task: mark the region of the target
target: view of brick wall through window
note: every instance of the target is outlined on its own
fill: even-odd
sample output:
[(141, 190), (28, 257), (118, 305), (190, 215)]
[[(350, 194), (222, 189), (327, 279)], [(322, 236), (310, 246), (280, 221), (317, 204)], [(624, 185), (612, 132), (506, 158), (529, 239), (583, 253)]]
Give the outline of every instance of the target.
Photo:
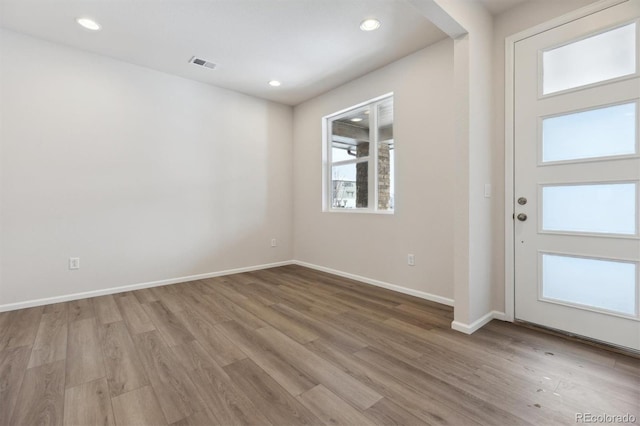
[[(391, 187), (390, 176), (390, 145), (387, 143), (381, 143), (378, 148), (378, 166), (377, 170), (378, 176), (378, 209), (387, 210), (391, 208), (391, 195), (390, 191)], [(356, 167), (356, 207), (363, 208), (368, 206), (368, 163), (359, 163)], [(357, 157), (369, 156), (369, 143), (362, 142), (357, 145)]]
[[(356, 207), (361, 208), (368, 207), (368, 163), (358, 163), (356, 167)], [(369, 155), (369, 142), (360, 142), (357, 146), (357, 157), (364, 157)]]
[(378, 208), (382, 210), (387, 210), (391, 208), (391, 175), (390, 177), (391, 170), (391, 166), (390, 162), (391, 158), (390, 153), (390, 145), (387, 143), (381, 143), (378, 147), (378, 167), (377, 171), (378, 175)]

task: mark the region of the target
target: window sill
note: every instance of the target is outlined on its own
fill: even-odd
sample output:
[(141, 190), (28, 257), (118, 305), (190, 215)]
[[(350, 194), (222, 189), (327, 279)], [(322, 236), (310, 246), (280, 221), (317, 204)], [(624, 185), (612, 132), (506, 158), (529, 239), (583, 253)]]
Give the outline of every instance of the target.
[(379, 210), (355, 209), (325, 209), (321, 212), (326, 213), (351, 214), (369, 214), (390, 215), (394, 215), (395, 211), (393, 210)]

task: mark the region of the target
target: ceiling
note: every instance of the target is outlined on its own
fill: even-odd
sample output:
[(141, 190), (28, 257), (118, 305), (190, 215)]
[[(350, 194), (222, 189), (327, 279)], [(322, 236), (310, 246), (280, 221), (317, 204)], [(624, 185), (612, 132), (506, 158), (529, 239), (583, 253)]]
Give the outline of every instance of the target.
[(528, 0), (477, 0), (493, 15), (497, 15), (504, 12), (509, 9), (527, 1)]
[[(348, 112), (333, 120), (344, 124), (364, 129), (369, 130), (370, 126), (370, 121), (369, 119), (372, 108), (370, 104), (363, 107)], [(390, 126), (393, 124), (394, 102), (393, 98), (388, 98), (378, 104), (378, 114), (377, 118), (379, 127), (381, 128)]]
[[(12, 30), (165, 72), (290, 105), (295, 105), (445, 38), (444, 34), (419, 13), (405, 0), (98, 0), (0, 0), (0, 26)], [(78, 17), (91, 17), (102, 25), (102, 31), (91, 32), (78, 26), (74, 20)], [(359, 29), (360, 22), (367, 17), (376, 17), (382, 24), (378, 31), (364, 32)], [(211, 70), (187, 63), (193, 55), (218, 64), (217, 70)], [(281, 80), (282, 86), (275, 88), (266, 84), (272, 79)]]

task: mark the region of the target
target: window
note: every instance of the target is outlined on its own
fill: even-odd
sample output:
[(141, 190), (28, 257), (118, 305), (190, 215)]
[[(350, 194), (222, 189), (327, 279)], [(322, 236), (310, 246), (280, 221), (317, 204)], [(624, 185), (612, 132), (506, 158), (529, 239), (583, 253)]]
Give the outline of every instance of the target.
[(393, 95), (389, 94), (325, 117), (322, 122), (325, 127), (324, 154), (324, 211), (394, 212), (394, 149), (393, 126)]

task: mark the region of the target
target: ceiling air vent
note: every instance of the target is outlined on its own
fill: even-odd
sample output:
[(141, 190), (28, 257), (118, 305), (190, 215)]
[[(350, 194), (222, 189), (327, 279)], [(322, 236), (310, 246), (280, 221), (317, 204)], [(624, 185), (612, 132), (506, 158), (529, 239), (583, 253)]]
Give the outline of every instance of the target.
[(193, 56), (189, 61), (189, 62), (194, 64), (200, 66), (213, 70), (217, 67), (217, 65), (213, 63), (203, 59)]

